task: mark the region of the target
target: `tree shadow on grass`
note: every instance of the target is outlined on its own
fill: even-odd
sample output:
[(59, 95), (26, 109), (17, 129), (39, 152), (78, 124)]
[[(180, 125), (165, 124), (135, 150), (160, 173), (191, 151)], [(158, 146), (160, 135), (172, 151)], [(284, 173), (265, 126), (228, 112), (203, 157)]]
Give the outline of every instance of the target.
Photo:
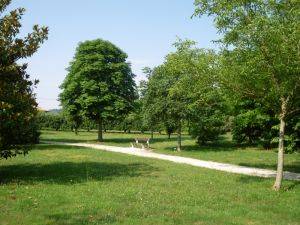
[(100, 214), (99, 216), (99, 212), (82, 212), (78, 213), (71, 213), (67, 214), (65, 213), (49, 215), (49, 218), (54, 224), (59, 225), (74, 225), (93, 224), (115, 224), (118, 222), (116, 216), (114, 215), (108, 215)]
[[(240, 166), (253, 167), (258, 168), (269, 169), (276, 170), (277, 166), (276, 161), (274, 164), (256, 163), (239, 163)], [(300, 162), (298, 161), (295, 162), (291, 164), (284, 165), (284, 171), (294, 172), (296, 173), (300, 173)]]
[[(219, 141), (204, 143), (206, 144), (197, 144), (195, 141), (195, 144), (186, 145), (185, 146), (183, 142), (182, 150), (184, 151), (195, 152), (199, 151), (204, 152), (210, 152), (227, 151), (244, 150), (249, 148), (250, 147), (257, 148), (257, 146), (252, 144), (253, 145), (247, 144), (241, 144), (237, 145), (237, 144), (231, 141), (225, 140), (217, 140)], [(174, 150), (174, 148), (175, 146), (171, 147), (167, 147), (163, 149), (167, 150)]]
[(152, 173), (159, 170), (157, 168), (145, 163), (133, 163), (123, 164), (119, 163), (89, 162), (56, 162), (58, 163), (44, 164), (28, 164), (8, 165), (0, 167), (0, 184), (16, 183), (23, 184), (32, 184), (36, 182), (40, 182), (60, 184), (69, 184), (80, 183), (90, 181), (96, 181), (111, 180), (118, 177), (127, 177), (150, 176), (154, 176)]
[[(240, 183), (248, 184), (256, 182), (265, 182), (270, 183), (270, 179), (272, 179), (272, 181), (270, 187), (271, 188), (275, 179), (276, 178), (266, 178), (253, 176), (249, 176), (243, 175), (245, 176), (242, 176), (238, 179)], [(281, 190), (285, 191), (289, 191), (295, 188), (300, 185), (300, 181), (284, 180), (283, 181), (282, 188)]]
[[(196, 143), (193, 145), (183, 145), (182, 147), (182, 151), (193, 152), (201, 151), (202, 152), (210, 152), (227, 151), (233, 151), (239, 149), (236, 147), (233, 146), (235, 145), (228, 143), (224, 144), (226, 143), (219, 144), (221, 143), (216, 143), (204, 145), (197, 145)], [(175, 145), (174, 147), (166, 147), (165, 150), (171, 150), (175, 151), (174, 150)]]
[(79, 139), (75, 140), (77, 139), (63, 138), (41, 138), (40, 143), (47, 142), (59, 142), (74, 143), (84, 143), (93, 142), (91, 143), (97, 142), (97, 139), (81, 140)]
[(130, 145), (130, 143), (134, 142), (134, 138), (105, 138), (103, 143), (105, 144), (108, 143), (115, 144), (113, 143), (118, 144), (127, 144), (127, 142), (129, 147)]
[(249, 184), (247, 183), (260, 182), (264, 182), (268, 179), (267, 178), (254, 176), (243, 175), (239, 177), (238, 180), (239, 181), (242, 183)]
[(70, 150), (81, 149), (85, 147), (73, 146), (61, 145), (57, 144), (59, 145), (53, 144), (46, 144), (40, 143), (42, 144), (38, 144), (33, 147), (32, 151), (39, 150), (37, 151), (52, 150)]

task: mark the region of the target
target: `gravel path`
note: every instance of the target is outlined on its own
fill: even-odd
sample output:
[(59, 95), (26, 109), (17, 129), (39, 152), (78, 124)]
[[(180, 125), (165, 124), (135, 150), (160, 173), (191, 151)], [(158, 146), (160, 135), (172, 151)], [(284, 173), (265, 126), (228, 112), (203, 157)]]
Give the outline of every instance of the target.
[[(156, 153), (138, 148), (122, 147), (110, 146), (97, 144), (81, 143), (52, 142), (44, 142), (42, 143), (52, 144), (74, 146), (92, 148), (102, 150), (127, 154), (143, 157), (160, 159), (170, 161), (177, 163), (181, 163), (199, 167), (223, 171), (232, 173), (249, 175), (252, 176), (265, 177), (267, 178), (276, 176), (276, 171), (272, 170), (264, 169), (249, 167), (239, 166), (231, 164), (221, 163), (211, 161), (207, 161), (190, 158)], [(300, 173), (284, 172), (284, 178), (288, 180), (295, 180), (300, 181)]]

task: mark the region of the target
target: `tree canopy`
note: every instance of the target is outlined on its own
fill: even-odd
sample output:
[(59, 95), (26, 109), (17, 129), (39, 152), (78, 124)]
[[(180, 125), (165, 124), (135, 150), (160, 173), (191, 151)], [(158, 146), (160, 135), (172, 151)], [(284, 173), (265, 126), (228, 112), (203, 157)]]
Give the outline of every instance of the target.
[(167, 55), (163, 64), (154, 68), (149, 77), (144, 100), (145, 115), (152, 125), (161, 123), (166, 129), (167, 133), (177, 131), (178, 135), (178, 144), (177, 149), (180, 150), (181, 146), (181, 127), (188, 122), (190, 134), (198, 139), (199, 144), (214, 140), (222, 133), (223, 129), (224, 111), (225, 109), (217, 81), (217, 75), (218, 71), (216, 61), (218, 57), (214, 52), (210, 50), (200, 49), (195, 47), (195, 42), (188, 40), (179, 40), (174, 44), (176, 51)]
[(223, 47), (221, 62), (223, 76), (221, 80), (223, 85), (236, 97), (252, 99), (273, 109), (280, 120), (279, 144), (277, 176), (274, 186), (276, 190), (280, 189), (283, 172), (283, 162), (284, 144), (285, 124), (288, 117), (299, 110), (300, 103), (299, 50), (300, 46), (299, 37), (299, 15), (300, 9), (298, 1), (289, 1), (285, 0), (279, 1), (229, 1), (221, 0), (195, 0), (195, 16), (206, 14), (213, 16), (217, 28), (223, 35), (220, 41)]
[(130, 64), (126, 62), (127, 54), (110, 42), (105, 40), (97, 39), (98, 40), (87, 41), (80, 43), (76, 50), (75, 56), (68, 70), (69, 72), (61, 87), (63, 91), (60, 96), (61, 101), (64, 109), (74, 118), (74, 115), (83, 115), (88, 118), (97, 122), (99, 126), (98, 140), (102, 142), (102, 125), (103, 121), (107, 121), (115, 119), (119, 119), (125, 114), (132, 110), (134, 101), (136, 97), (136, 86), (133, 79), (134, 75), (131, 70)]

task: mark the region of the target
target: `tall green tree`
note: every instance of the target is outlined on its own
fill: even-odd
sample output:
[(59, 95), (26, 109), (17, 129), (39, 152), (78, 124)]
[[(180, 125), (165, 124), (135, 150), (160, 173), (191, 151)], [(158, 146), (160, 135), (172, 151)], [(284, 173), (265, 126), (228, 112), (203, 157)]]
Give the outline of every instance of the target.
[(182, 130), (183, 125), (187, 118), (188, 113), (188, 109), (189, 99), (183, 92), (183, 86), (182, 84), (187, 77), (189, 77), (192, 72), (193, 65), (191, 65), (193, 52), (189, 49), (196, 43), (189, 40), (184, 41), (180, 39), (174, 43), (175, 48), (176, 46), (176, 51), (167, 55), (164, 65), (164, 76), (166, 80), (167, 87), (166, 88), (167, 93), (166, 102), (167, 102), (165, 111), (166, 113), (166, 118), (164, 118), (164, 124), (171, 125), (177, 132), (177, 150), (180, 151), (182, 147), (182, 142), (181, 138)]
[(299, 111), (300, 101), (300, 69), (299, 65), (300, 57), (300, 50), (299, 15), (300, 11), (299, 2), (286, 0), (275, 1), (271, 0), (261, 1), (242, 1), (236, 0), (232, 1), (220, 0), (196, 0), (195, 3), (196, 8), (195, 15), (201, 15), (206, 14), (213, 16), (217, 28), (223, 35), (220, 41), (224, 47), (222, 63), (224, 75), (222, 81), (223, 85), (240, 97), (249, 98), (267, 105), (274, 110), (280, 121), (277, 172), (276, 180), (273, 186), (275, 190), (279, 190), (282, 183), (283, 174), (285, 126), (287, 118), (292, 116)]
[(70, 64), (69, 72), (62, 86), (63, 90), (61, 96), (62, 105), (66, 108), (76, 106), (74, 111), (78, 114), (77, 112), (94, 121), (98, 124), (98, 140), (103, 142), (102, 127), (104, 121), (119, 119), (132, 110), (136, 94), (134, 76), (131, 70), (130, 64), (126, 62), (127, 54), (110, 42), (100, 39), (80, 43), (76, 50), (75, 56), (73, 60)]
[(183, 125), (189, 122), (190, 132), (197, 139), (199, 143), (203, 143), (215, 140), (222, 131), (224, 117), (222, 112), (224, 108), (220, 90), (217, 81), (217, 75), (218, 71), (216, 61), (218, 57), (213, 51), (201, 49), (195, 47), (195, 42), (188, 40), (179, 40), (174, 44), (176, 51), (167, 55), (164, 63), (153, 70), (152, 74), (149, 78), (145, 99), (145, 112), (154, 124), (161, 124), (166, 127), (168, 133), (176, 131), (178, 136), (177, 149), (179, 152), (181, 148), (181, 132)]
[(151, 131), (151, 138), (153, 138), (153, 131), (159, 129), (163, 121), (170, 120), (170, 116), (168, 112), (169, 103), (167, 98), (168, 96), (168, 89), (172, 86), (170, 78), (166, 74), (164, 65), (160, 65), (162, 66), (155, 67), (148, 76), (148, 79), (146, 87), (144, 91), (144, 96), (142, 100), (143, 102), (143, 119), (145, 124)]
[(78, 129), (83, 122), (83, 118), (82, 107), (79, 100), (80, 95), (82, 90), (80, 84), (80, 78), (77, 72), (78, 68), (75, 67), (77, 66), (71, 66), (68, 70), (68, 75), (65, 79), (63, 83), (60, 87), (63, 91), (59, 96), (60, 101), (63, 108), (63, 112), (72, 124), (76, 135), (77, 135), (78, 131)]
[(157, 69), (153, 69), (149, 67), (148, 67), (143, 68), (144, 75), (145, 73), (147, 79), (145, 80), (140, 81), (138, 88), (139, 99), (141, 103), (141, 112), (142, 116), (143, 126), (144, 127), (151, 131), (151, 139), (155, 138), (154, 137), (154, 131), (159, 129), (159, 125), (160, 121), (157, 116), (157, 114), (156, 107), (152, 107), (156, 104), (154, 104), (152, 94), (154, 94), (153, 92), (149, 95), (149, 90), (153, 88), (153, 84), (150, 84), (150, 89), (149, 88), (149, 81), (154, 73), (154, 71)]
[(37, 25), (33, 26), (33, 31), (24, 38), (18, 37), (21, 26), (20, 20), (25, 11), (24, 7), (7, 12), (5, 10), (11, 2), (10, 0), (2, 0), (0, 3), (0, 158), (6, 158), (27, 153), (30, 145), (34, 143), (38, 142), (39, 135), (38, 128), (36, 123), (37, 105), (33, 91), (34, 86), (37, 84), (37, 81), (31, 81), (29, 74), (26, 73), (27, 64), (21, 65), (17, 64), (17, 60), (29, 57), (36, 52), (42, 42), (47, 38), (48, 28), (44, 27), (40, 27)]
[(226, 110), (226, 105), (224, 101), (218, 80), (218, 75), (219, 71), (218, 66), (218, 56), (214, 51), (207, 49), (202, 49), (195, 47), (195, 42), (188, 40), (180, 40), (174, 44), (177, 48), (177, 51), (169, 56), (169, 61), (170, 67), (173, 71), (181, 74), (180, 78), (172, 88), (170, 93), (173, 95), (180, 96), (184, 104), (184, 117), (189, 123), (189, 131), (192, 136), (196, 138), (199, 144), (205, 144), (206, 142), (216, 140), (223, 131), (224, 121), (224, 117)]

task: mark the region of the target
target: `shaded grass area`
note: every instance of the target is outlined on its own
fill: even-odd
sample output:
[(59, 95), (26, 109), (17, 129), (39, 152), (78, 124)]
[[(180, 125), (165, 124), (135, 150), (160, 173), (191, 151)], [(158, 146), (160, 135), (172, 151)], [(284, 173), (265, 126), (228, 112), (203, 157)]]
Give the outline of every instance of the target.
[(284, 181), (282, 191), (274, 192), (271, 188), (274, 179), (267, 179), (226, 173), (158, 160), (141, 158), (127, 155), (77, 147), (48, 145), (38, 145), (25, 157), (19, 155), (16, 159), (0, 160), (0, 175), (1, 179), (0, 192), (0, 224), (7, 224), (11, 225), (20, 224), (28, 225), (35, 224), (75, 225), (88, 224), (134, 224), (138, 225), (149, 224), (273, 224), (290, 224), (295, 225), (300, 223), (300, 189), (299, 182)]
[[(238, 147), (233, 144), (230, 139), (230, 135), (223, 135), (218, 142), (202, 146), (197, 145), (193, 139), (187, 135), (183, 135), (182, 140), (183, 147), (181, 152), (175, 152), (177, 139), (174, 134), (169, 140), (166, 135), (155, 134), (153, 140), (151, 140), (151, 148), (156, 152), (195, 158), (205, 160), (234, 164), (244, 166), (272, 169), (276, 170), (277, 162), (277, 154), (276, 149), (266, 150), (265, 149), (253, 146), (240, 146)], [(80, 132), (78, 136), (71, 132), (55, 131), (42, 131), (42, 140), (70, 142), (97, 142), (97, 132)], [(150, 137), (150, 134), (135, 134), (113, 133), (105, 133), (104, 136), (105, 141), (101, 144), (129, 147), (135, 137)], [(296, 172), (300, 173), (300, 153), (295, 153), (293, 154), (285, 154), (285, 163), (284, 167), (286, 171)]]
[(30, 184), (41, 181), (45, 182), (61, 184), (69, 184), (80, 183), (93, 180), (98, 181), (109, 180), (119, 176), (126, 177), (133, 177), (138, 176), (142, 174), (146, 175), (150, 171), (153, 169), (148, 164), (140, 163), (123, 164), (119, 163), (93, 162), (58, 162), (60, 163), (43, 164), (39, 163), (33, 164), (25, 164), (11, 165), (2, 167), (2, 178), (0, 179), (0, 183), (4, 184), (16, 180), (20, 183), (25, 183)]

